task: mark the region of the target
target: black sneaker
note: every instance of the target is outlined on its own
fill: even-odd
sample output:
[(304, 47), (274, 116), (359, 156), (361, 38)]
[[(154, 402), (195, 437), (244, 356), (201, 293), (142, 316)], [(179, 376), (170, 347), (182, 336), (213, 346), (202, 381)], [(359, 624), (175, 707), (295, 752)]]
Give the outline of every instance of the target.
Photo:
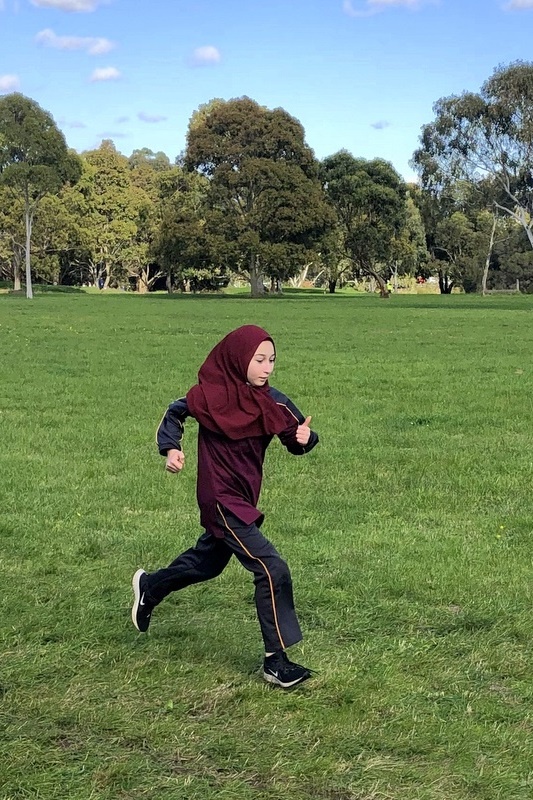
[(301, 665), (291, 662), (284, 651), (280, 651), (264, 659), (263, 670), (263, 676), (266, 681), (280, 686), (283, 688), (290, 688), (298, 684), (311, 677), (311, 671)]
[(134, 593), (134, 601), (131, 614), (134, 626), (141, 632), (146, 632), (149, 626), (152, 611), (154, 606), (146, 601), (144, 588), (146, 572), (141, 568), (134, 573), (132, 581), (132, 585)]

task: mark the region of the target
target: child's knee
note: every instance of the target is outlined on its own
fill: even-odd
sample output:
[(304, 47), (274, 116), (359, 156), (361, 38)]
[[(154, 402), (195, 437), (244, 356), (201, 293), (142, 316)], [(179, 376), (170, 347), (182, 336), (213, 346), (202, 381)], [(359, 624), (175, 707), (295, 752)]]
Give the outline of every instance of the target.
[(274, 563), (272, 567), (272, 578), (277, 585), (282, 585), (287, 583), (291, 584), (291, 577), (290, 570), (287, 563), (281, 558), (277, 558)]

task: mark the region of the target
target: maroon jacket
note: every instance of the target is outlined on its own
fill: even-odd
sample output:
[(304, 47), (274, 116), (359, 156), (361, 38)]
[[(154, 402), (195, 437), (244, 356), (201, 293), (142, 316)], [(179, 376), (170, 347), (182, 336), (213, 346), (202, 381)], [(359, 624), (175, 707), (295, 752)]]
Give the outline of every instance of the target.
[[(213, 432), (200, 425), (198, 435), (198, 460), (197, 493), (201, 524), (216, 536), (224, 535), (218, 528), (216, 505), (220, 503), (246, 524), (261, 524), (264, 516), (257, 508), (261, 488), (264, 456), (273, 436), (260, 436), (234, 440)], [(278, 434), (281, 443), (294, 455), (302, 455), (313, 449), (319, 440), (317, 434), (312, 431), (308, 444), (302, 447), (296, 440), (296, 429), (306, 420), (289, 398), (270, 386), (269, 393), (283, 411), (287, 421), (286, 428)], [(190, 414), (185, 398), (180, 398), (170, 405), (157, 431), (157, 442), (160, 454), (165, 456), (170, 449), (180, 449), (185, 420)]]

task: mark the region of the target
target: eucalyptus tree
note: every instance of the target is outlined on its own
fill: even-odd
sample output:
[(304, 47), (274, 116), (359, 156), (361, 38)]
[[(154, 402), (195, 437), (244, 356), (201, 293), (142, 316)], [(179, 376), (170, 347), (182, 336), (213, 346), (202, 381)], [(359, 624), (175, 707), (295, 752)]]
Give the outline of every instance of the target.
[(207, 232), (205, 223), (206, 201), (210, 183), (207, 178), (195, 172), (185, 172), (180, 166), (176, 166), (159, 176), (158, 223), (152, 248), (153, 255), (167, 277), (167, 289), (171, 293), (175, 285), (188, 286), (197, 279), (206, 280), (209, 275), (221, 274), (223, 270), (221, 263), (217, 263), (212, 251), (219, 252), (221, 249)]
[(491, 265), (490, 276), (492, 288), (501, 289), (517, 289), (533, 294), (533, 251), (522, 227), (509, 220), (506, 224), (505, 236), (500, 234), (494, 244), (494, 254)]
[(66, 277), (69, 283), (68, 255), (79, 239), (79, 222), (74, 215), (70, 213), (64, 202), (61, 191), (58, 196), (48, 194), (43, 197), (34, 223), (32, 246), (33, 270), (38, 279), (51, 283), (61, 283)]
[(478, 290), (482, 280), (483, 268), (486, 257), (492, 219), (490, 213), (486, 211), (472, 218), (462, 211), (457, 210), (438, 224), (435, 232), (436, 248), (439, 252), (440, 258), (435, 261), (439, 278), (439, 285), (441, 293), (448, 294), (452, 291), (454, 285), (460, 285), (466, 293)]
[(161, 151), (155, 152), (146, 147), (134, 150), (128, 159), (131, 181), (137, 187), (143, 189), (155, 204), (158, 196), (158, 182), (162, 173), (170, 171), (173, 168), (167, 155)]
[(66, 182), (75, 183), (80, 173), (79, 160), (75, 153), (68, 150), (64, 137), (57, 127), (51, 115), (45, 111), (34, 101), (19, 93), (13, 93), (0, 98), (0, 184), (10, 189), (15, 197), (22, 198), (25, 229), (25, 254), (26, 294), (28, 298), (33, 298), (31, 267), (31, 245), (33, 221), (41, 199), (47, 194), (56, 194)]
[(163, 151), (154, 152), (149, 148), (146, 147), (134, 150), (128, 160), (131, 169), (141, 168), (146, 166), (155, 172), (168, 171), (171, 167), (170, 159)]
[(356, 158), (346, 150), (342, 150), (322, 161), (322, 178), (327, 196), (335, 212), (339, 229), (341, 233), (343, 254), (350, 258), (357, 273), (370, 276), (377, 281), (382, 297), (388, 297), (386, 280), (393, 268), (396, 241), (406, 223), (407, 216), (405, 183), (389, 162), (380, 159), (368, 160)]
[(148, 244), (140, 231), (150, 206), (150, 199), (145, 191), (133, 184), (128, 159), (117, 151), (112, 141), (104, 139), (99, 148), (82, 154), (83, 172), (78, 184), (65, 195), (65, 201), (71, 213), (76, 213), (80, 220), (80, 239), (77, 246), (77, 259), (90, 282), (95, 285), (102, 281), (105, 288), (126, 282), (131, 273), (142, 283), (141, 270), (148, 257)]
[(245, 97), (224, 102), (217, 100), (205, 105), (192, 117), (188, 132), (184, 163), (186, 169), (199, 172), (210, 180), (205, 212), (206, 232), (219, 247), (217, 261), (231, 264), (234, 270), (248, 275), (253, 296), (264, 293), (263, 278), (266, 274), (280, 280), (294, 275), (309, 258), (320, 236), (331, 223), (332, 217), (326, 203), (318, 177), (318, 164), (310, 147), (306, 144), (302, 125), (283, 109), (268, 110), (249, 98)]
[(399, 275), (420, 275), (427, 272), (427, 264), (429, 260), (429, 254), (426, 242), (426, 233), (420, 212), (409, 191), (405, 200), (405, 207), (406, 213), (405, 224), (392, 242), (392, 267), (394, 282), (397, 290)]
[(522, 226), (533, 249), (533, 63), (518, 61), (506, 66), (499, 66), (483, 85), (479, 93), (465, 92), (459, 96), (443, 97), (434, 104), (435, 120), (422, 128), (420, 148), (414, 153), (412, 164), (420, 175), (423, 187), (438, 195), (459, 180), (466, 181), (475, 186), (490, 183), (493, 188), (492, 202), (501, 214), (508, 216)]
[(21, 276), (24, 265), (24, 244), (25, 240), (24, 217), (24, 206), (22, 198), (14, 197), (11, 191), (4, 187), (0, 187), (0, 265), (2, 277), (12, 282), (14, 291), (21, 291)]

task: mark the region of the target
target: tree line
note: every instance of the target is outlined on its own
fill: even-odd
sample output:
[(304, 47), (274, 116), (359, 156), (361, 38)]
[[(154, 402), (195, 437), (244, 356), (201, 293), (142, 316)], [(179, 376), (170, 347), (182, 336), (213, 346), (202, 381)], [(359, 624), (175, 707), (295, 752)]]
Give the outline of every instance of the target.
[(441, 293), (450, 293), (455, 285), (468, 292), (520, 286), (523, 291), (533, 291), (533, 64), (518, 62), (497, 69), (479, 91), (437, 100), (434, 121), (424, 126), (412, 163), (421, 180), (408, 185), (387, 160), (357, 158), (344, 149), (319, 162), (306, 142), (303, 126), (284, 109), (269, 110), (247, 97), (226, 101), (216, 98), (195, 111), (189, 122), (184, 153), (172, 163), (166, 154), (143, 148), (126, 157), (107, 139), (97, 149), (78, 154), (69, 149), (53, 118), (33, 100), (15, 92), (0, 98), (0, 275), (19, 291), (23, 282), (30, 298), (33, 282), (130, 288), (143, 293), (158, 288), (196, 291), (217, 289), (238, 278), (249, 283), (253, 296), (280, 289), (286, 281), (307, 278), (333, 292), (339, 284), (370, 278), (386, 298), (391, 283), (407, 275), (424, 279), (436, 275)]

